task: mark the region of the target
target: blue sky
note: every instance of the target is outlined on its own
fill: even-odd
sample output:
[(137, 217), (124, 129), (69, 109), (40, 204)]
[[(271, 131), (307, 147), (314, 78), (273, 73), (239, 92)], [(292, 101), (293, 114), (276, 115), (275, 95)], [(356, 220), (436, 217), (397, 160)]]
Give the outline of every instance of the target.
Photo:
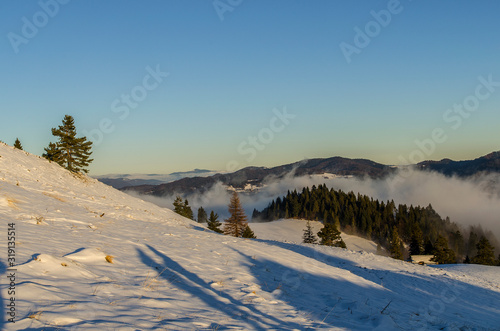
[[(59, 125), (65, 113), (74, 116), (79, 133), (96, 141), (90, 174), (121, 173), (164, 173), (202, 168), (223, 170), (252, 165), (270, 166), (297, 161), (306, 158), (338, 156), (369, 159), (388, 164), (444, 158), (463, 159), (474, 158), (499, 149), (500, 97), (500, 30), (498, 1), (356, 1), (233, 0), (121, 1), (42, 0), (38, 1), (3, 1), (0, 5), (0, 65), (2, 77), (0, 81), (0, 140), (12, 144), (18, 136), (27, 151), (40, 155), (51, 140), (50, 128)], [(469, 110), (453, 111), (454, 105), (465, 105)], [(346, 55), (347, 46), (357, 51)], [(284, 122), (277, 115), (286, 111)]]

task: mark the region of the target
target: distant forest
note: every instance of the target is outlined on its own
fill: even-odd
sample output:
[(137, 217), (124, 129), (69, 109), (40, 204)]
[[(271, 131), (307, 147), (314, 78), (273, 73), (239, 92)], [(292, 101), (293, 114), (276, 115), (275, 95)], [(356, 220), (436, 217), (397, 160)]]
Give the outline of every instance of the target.
[(498, 241), (490, 230), (485, 232), (480, 226), (473, 226), (465, 230), (448, 218), (443, 219), (430, 205), (424, 207), (401, 204), (396, 206), (393, 200), (385, 202), (373, 199), (367, 196), (350, 192), (346, 193), (340, 190), (328, 189), (326, 185), (315, 186), (303, 188), (300, 193), (296, 191), (288, 192), (286, 196), (275, 199), (263, 211), (253, 210), (252, 220), (258, 222), (271, 221), (283, 218), (292, 218), (321, 221), (325, 223), (333, 223), (345, 233), (358, 235), (374, 241), (389, 251), (393, 232), (397, 230), (401, 243), (401, 249), (406, 259), (409, 255), (434, 254), (434, 246), (439, 237), (444, 237), (448, 242), (449, 248), (454, 251), (457, 262), (462, 262), (476, 255), (477, 251), (476, 245), (483, 235), (498, 249)]

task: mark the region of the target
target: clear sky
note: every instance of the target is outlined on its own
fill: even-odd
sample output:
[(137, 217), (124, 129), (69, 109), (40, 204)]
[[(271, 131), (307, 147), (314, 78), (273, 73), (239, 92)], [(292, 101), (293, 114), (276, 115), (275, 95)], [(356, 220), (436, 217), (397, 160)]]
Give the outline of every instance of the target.
[(79, 135), (85, 135), (95, 141), (91, 174), (122, 173), (166, 173), (197, 168), (223, 170), (251, 165), (272, 166), (308, 158), (339, 156), (370, 159), (387, 164), (445, 158), (470, 159), (499, 149), (500, 99), (500, 1), (399, 1), (197, 0), (127, 1), (69, 0), (11, 1), (0, 2), (0, 110), (0, 140), (12, 144), (18, 136), (27, 151), (40, 155), (52, 139), (50, 129), (60, 124), (64, 114), (74, 115)]

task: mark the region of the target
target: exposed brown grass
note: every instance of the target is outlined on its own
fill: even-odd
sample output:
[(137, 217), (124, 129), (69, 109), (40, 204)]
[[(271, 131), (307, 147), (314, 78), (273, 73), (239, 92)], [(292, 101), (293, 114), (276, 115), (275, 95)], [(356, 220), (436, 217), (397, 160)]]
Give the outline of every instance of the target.
[(55, 199), (61, 202), (67, 202), (64, 199), (59, 196), (58, 195), (46, 192), (43, 192), (44, 195)]

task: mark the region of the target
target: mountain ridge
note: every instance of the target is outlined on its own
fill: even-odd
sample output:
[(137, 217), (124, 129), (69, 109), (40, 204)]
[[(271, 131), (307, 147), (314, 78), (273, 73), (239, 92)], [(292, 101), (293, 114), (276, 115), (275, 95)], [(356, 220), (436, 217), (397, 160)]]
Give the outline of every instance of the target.
[[(360, 178), (366, 177), (375, 178), (383, 178), (396, 172), (399, 167), (378, 163), (371, 160), (359, 158), (353, 159), (337, 156), (328, 158), (314, 158), (269, 168), (252, 166), (244, 168), (232, 173), (218, 173), (211, 176), (202, 177), (196, 176), (188, 178), (182, 178), (172, 182), (155, 185), (149, 185), (125, 186), (120, 188), (121, 190), (156, 196), (162, 196), (176, 194), (204, 193), (218, 183), (237, 189), (244, 189), (247, 185), (262, 186), (266, 179), (270, 177), (279, 179), (291, 174), (295, 177), (312, 175), (331, 174), (339, 176), (350, 176)], [(425, 161), (409, 166), (422, 171), (434, 171), (449, 176), (467, 177), (477, 175), (481, 173), (490, 172), (500, 173), (500, 152), (493, 152), (473, 160), (455, 161), (448, 159), (443, 159), (439, 161)]]

